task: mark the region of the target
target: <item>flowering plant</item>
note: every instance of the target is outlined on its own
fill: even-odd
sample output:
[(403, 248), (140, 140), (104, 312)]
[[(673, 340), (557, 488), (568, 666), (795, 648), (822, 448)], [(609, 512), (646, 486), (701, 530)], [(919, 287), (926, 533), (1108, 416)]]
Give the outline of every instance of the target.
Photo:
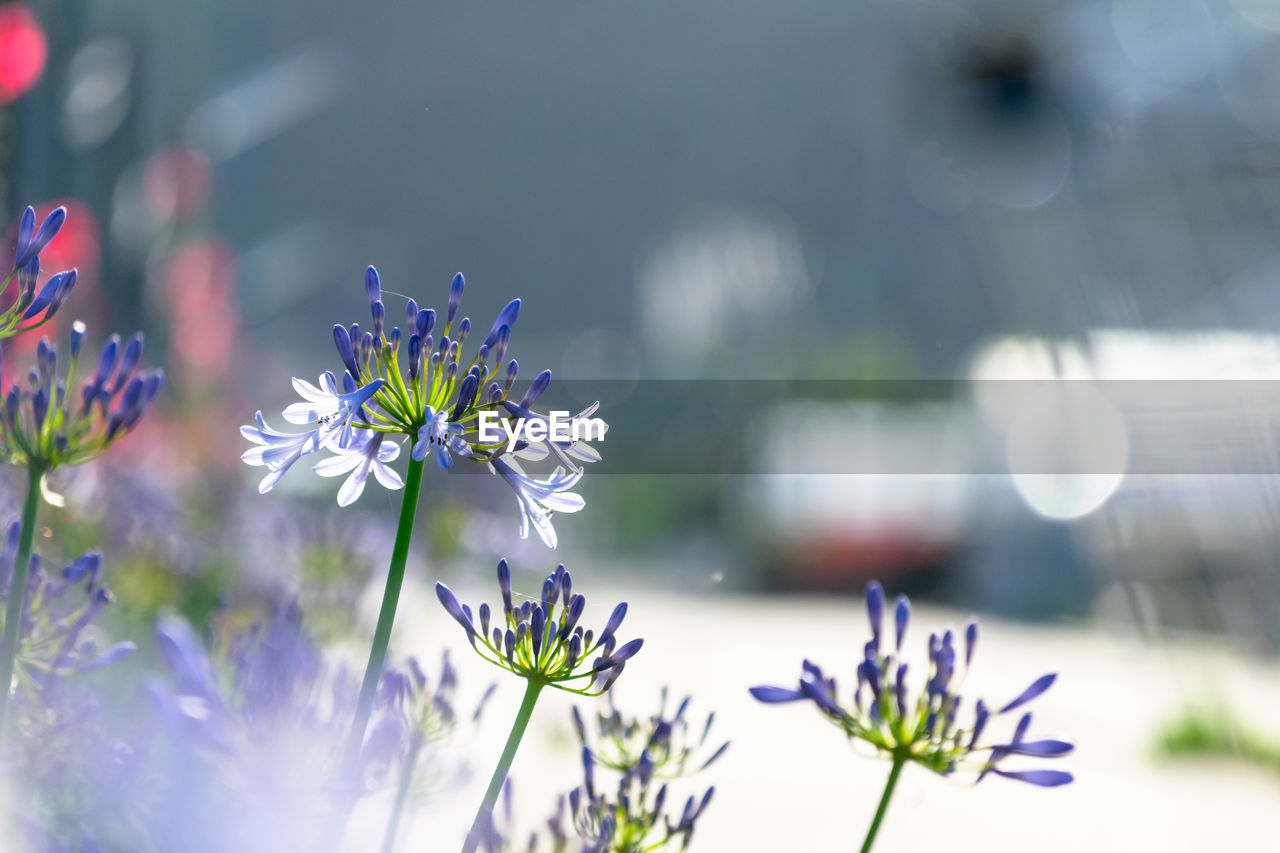
[(503, 605), (502, 625), (490, 624), (492, 613), (487, 603), (479, 605), (479, 629), (470, 607), (461, 603), (445, 584), (436, 584), (437, 595), (445, 609), (463, 628), (472, 647), (483, 659), (526, 680), (525, 694), (501, 756), (463, 848), (464, 853), (474, 853), (485, 836), (493, 810), (543, 687), (549, 686), (586, 696), (598, 696), (608, 691), (644, 642), (638, 638), (617, 646), (616, 633), (626, 615), (627, 603), (618, 604), (598, 636), (578, 623), (585, 609), (585, 596), (573, 590), (572, 577), (562, 564), (543, 581), (540, 601), (526, 600), (517, 608), (513, 600), (510, 571), (505, 559), (496, 568)]
[[(440, 468), (451, 469), (455, 457), (485, 464), (514, 490), (521, 510), (521, 536), (533, 525), (546, 545), (554, 548), (557, 541), (551, 518), (553, 511), (576, 512), (584, 506), (582, 497), (570, 491), (583, 476), (583, 463), (599, 460), (599, 455), (581, 440), (563, 441), (551, 436), (515, 447), (482, 441), (477, 428), (481, 415), (503, 410), (507, 416), (537, 417), (530, 409), (550, 384), (550, 370), (538, 374), (517, 404), (510, 400), (519, 369), (515, 358), (504, 364), (512, 330), (522, 303), (516, 298), (503, 308), (472, 358), (464, 364), (460, 350), (472, 331), (469, 317), (458, 317), (466, 281), (460, 272), (451, 283), (444, 326), (437, 330), (436, 312), (407, 299), (404, 332), (397, 326), (388, 329), (379, 273), (370, 265), (364, 283), (372, 320), (370, 329), (335, 324), (332, 337), (345, 371), (340, 382), (330, 371), (321, 375), (318, 387), (295, 377), (293, 386), (304, 401), (287, 406), (282, 415), (292, 423), (311, 427), (298, 434), (271, 429), (259, 410), (255, 424), (242, 427), (242, 435), (256, 446), (242, 454), (245, 463), (269, 469), (258, 489), (268, 492), (299, 458), (324, 450), (335, 454), (313, 468), (321, 476), (349, 475), (337, 494), (340, 505), (352, 504), (362, 493), (371, 472), (385, 488), (404, 491), (396, 539), (348, 745), (348, 763), (354, 767), (360, 753), (386, 655), (407, 560), (426, 458), (430, 456)], [(554, 457), (560, 464), (544, 481), (526, 474), (514, 457), (521, 454), (532, 459)], [(389, 465), (401, 454), (396, 437), (412, 441), (411, 458), (404, 479)]]
[(1027, 740), (1032, 715), (1024, 713), (1009, 741), (985, 747), (979, 743), (992, 717), (1019, 709), (1045, 692), (1056, 681), (1056, 673), (1040, 677), (1014, 699), (993, 712), (983, 700), (976, 701), (970, 726), (957, 724), (962, 699), (958, 691), (972, 662), (978, 634), (977, 622), (969, 622), (964, 634), (963, 670), (958, 669), (957, 645), (951, 629), (941, 636), (930, 634), (928, 645), (928, 669), (919, 692), (913, 696), (908, 685), (908, 664), (902, 662), (902, 647), (910, 616), (910, 604), (905, 595), (897, 600), (894, 617), (894, 646), (890, 651), (882, 648), (885, 595), (882, 587), (874, 581), (867, 587), (866, 600), (872, 633), (857, 669), (857, 682), (850, 704), (841, 704), (835, 681), (816, 664), (804, 660), (798, 687), (758, 686), (750, 688), (750, 694), (763, 703), (812, 702), (824, 717), (844, 731), (849, 739), (868, 744), (893, 763), (886, 789), (862, 849), (869, 852), (903, 766), (910, 762), (945, 776), (965, 767), (973, 769), (979, 782), (990, 773), (1044, 787), (1054, 787), (1072, 782), (1069, 772), (1051, 769), (1006, 769), (1000, 765), (1011, 756), (1054, 758), (1071, 753), (1073, 744), (1057, 739)]

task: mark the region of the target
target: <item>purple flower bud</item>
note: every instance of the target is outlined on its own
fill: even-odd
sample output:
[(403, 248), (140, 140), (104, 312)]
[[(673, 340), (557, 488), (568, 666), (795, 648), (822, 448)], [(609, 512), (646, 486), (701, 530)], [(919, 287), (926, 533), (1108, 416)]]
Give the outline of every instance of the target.
[(547, 626), (546, 623), (545, 611), (541, 606), (533, 609), (530, 623), (531, 641), (533, 653), (535, 659), (539, 656)]
[(543, 610), (550, 612), (550, 608), (556, 606), (556, 599), (559, 598), (559, 584), (556, 575), (547, 575), (547, 579), (543, 580)]
[(773, 704), (799, 701), (807, 698), (805, 693), (797, 689), (769, 686), (756, 686), (749, 688), (750, 694), (760, 702)]
[(125, 385), (131, 377), (140, 360), (144, 343), (144, 337), (142, 332), (136, 332), (125, 345), (122, 356), (120, 361), (111, 393), (118, 393)]
[(19, 307), (29, 304), (34, 297), (35, 290), (40, 270), (40, 262), (38, 256), (32, 258), (26, 265), (18, 269), (18, 283), (19, 287), (18, 300)]
[(20, 222), (18, 250), (15, 260), (15, 268), (23, 267), (34, 257), (38, 255), (59, 232), (66, 218), (66, 208), (60, 205), (46, 217), (38, 232), (31, 236), (31, 230), (34, 226), (35, 215), (33, 209), (29, 207), (24, 213)]
[(627, 612), (627, 602), (622, 602), (617, 605), (613, 611), (604, 629), (601, 633), (599, 641), (602, 645), (609, 640), (620, 626)]
[(597, 665), (597, 670), (609, 667), (617, 667), (624, 663), (636, 654), (641, 648), (644, 642), (642, 638), (636, 638), (626, 643), (604, 661), (603, 664)]
[(489, 635), (490, 611), (489, 605), (486, 603), (481, 604), (479, 608), (479, 617), (481, 625), (481, 634), (485, 636)]
[(975, 707), (975, 721), (973, 731), (967, 748), (970, 752), (975, 748), (989, 718), (989, 710), (983, 701), (979, 699)]
[(69, 296), (74, 288), (78, 278), (78, 270), (74, 268), (66, 272), (59, 289), (54, 295), (53, 299), (49, 306), (45, 316), (45, 320), (49, 320), (53, 318)]
[(857, 669), (860, 679), (867, 683), (872, 693), (875, 702), (878, 703), (880, 698), (881, 688), (880, 672), (873, 662), (869, 661), (865, 661), (860, 664)]
[(1056, 672), (1041, 677), (1034, 682), (1016, 698), (999, 710), (996, 714), (1003, 714), (1015, 709), (1031, 701), (1047, 691), (1057, 678)]
[(491, 329), (483, 342), (488, 347), (493, 348), (500, 334), (500, 329), (504, 326), (508, 328), (508, 335), (510, 329), (514, 327), (521, 305), (521, 299), (514, 299), (504, 307), (495, 320)]
[(479, 385), (479, 381), (475, 374), (468, 373), (459, 387), (457, 399), (452, 415), (451, 420), (455, 422), (460, 421), (464, 414), (474, 401)]
[(611, 669), (601, 685), (598, 689), (598, 692), (607, 692), (618, 679), (625, 668), (625, 663), (619, 663)]
[(866, 600), (873, 637), (873, 642), (877, 651), (879, 650), (885, 602), (885, 596), (883, 588), (878, 582), (873, 580), (866, 586)]
[(359, 371), (350, 333), (344, 325), (336, 324), (333, 329), (335, 346), (346, 369), (354, 376), (359, 376)]
[(83, 343), (83, 339), (86, 333), (87, 327), (82, 321), (75, 321), (72, 326), (70, 337), (70, 354), (72, 358), (78, 358)]
[(995, 773), (1000, 776), (1042, 787), (1056, 787), (1069, 784), (1075, 779), (1071, 774), (1065, 771), (1049, 770), (1007, 771), (993, 769)]
[(576, 664), (581, 654), (582, 648), (582, 640), (580, 635), (575, 633), (569, 640), (566, 656), (565, 667), (571, 671)]
[(895, 611), (896, 643), (896, 649), (900, 654), (910, 616), (910, 604), (908, 598), (904, 595), (900, 595), (897, 600)]
[(589, 799), (595, 800), (594, 783), (594, 758), (589, 748), (584, 745), (582, 749), (582, 759), (584, 774), (584, 785)]
[(648, 787), (652, 779), (655, 768), (654, 763), (646, 748), (642, 752), (636, 767), (637, 776), (642, 787)]
[(577, 624), (585, 608), (585, 597), (579, 593), (573, 596), (567, 607), (563, 626), (561, 630), (561, 639), (564, 640)]
[(371, 265), (366, 269), (365, 282), (366, 294), (371, 307), (376, 303), (380, 302), (381, 298), (380, 277), (375, 267)]
[(38, 430), (42, 429), (48, 411), (49, 401), (48, 396), (44, 388), (37, 389), (32, 398), (32, 408), (36, 429)]
[(504, 608), (504, 612), (509, 615), (512, 613), (512, 593), (510, 572), (506, 559), (501, 559), (497, 566), (497, 576), (503, 600)]
[[(33, 207), (28, 206), (21, 215), (19, 224), (16, 261), (20, 260), (22, 255), (31, 242), (36, 226), (36, 215)], [(25, 266), (20, 262), (15, 262), (15, 268)]]
[(436, 586), (437, 595), (441, 603), (449, 614), (466, 630), (469, 641), (474, 644), (474, 637), (475, 631), (474, 627), (466, 616), (454, 593), (445, 585), (438, 582)]
[(504, 325), (499, 329), (498, 334), (493, 345), (493, 358), (495, 364), (501, 364), (505, 357), (510, 339), (510, 328)]
[[(430, 336), (434, 328), (435, 322), (435, 311), (431, 309), (421, 309), (417, 313), (414, 323), (415, 332), (425, 340)], [(427, 349), (431, 349), (428, 345)]]
[(976, 620), (971, 620), (966, 627), (965, 636), (965, 662), (966, 670), (970, 667), (974, 650), (975, 649), (978, 635), (978, 625)]
[(1044, 739), (1035, 741), (1024, 741), (1010, 746), (1009, 750), (1011, 754), (1040, 757), (1056, 757), (1068, 754), (1073, 751), (1074, 745), (1068, 742), (1056, 739)]
[(456, 342), (461, 346), (469, 335), (471, 324), (469, 317), (463, 317), (458, 326), (456, 336)]
[(450, 328), (460, 306), (465, 286), (465, 280), (463, 275), (460, 271), (454, 277), (451, 283), (448, 301), (448, 306), (446, 322), (446, 329)]
[(385, 320), (385, 306), (379, 299), (371, 304), (371, 311), (373, 326), (373, 335), (376, 340), (380, 339), (383, 335)]
[(81, 672), (88, 672), (100, 669), (114, 664), (126, 657), (136, 649), (136, 645), (130, 641), (125, 641), (116, 644), (79, 668)]
[(58, 273), (50, 278), (41, 289), (39, 294), (31, 303), (22, 316), (24, 320), (32, 318), (44, 311), (52, 302), (55, 296), (62, 287), (66, 278), (74, 274), (70, 271)]
[(70, 584), (74, 584), (85, 578), (89, 578), (91, 583), (97, 576), (99, 572), (102, 558), (100, 552), (89, 552), (82, 555), (63, 569), (63, 579)]
[(535, 404), (544, 392), (550, 383), (552, 374), (550, 370), (544, 370), (536, 376), (526, 391), (519, 404), (523, 408), (528, 408)]

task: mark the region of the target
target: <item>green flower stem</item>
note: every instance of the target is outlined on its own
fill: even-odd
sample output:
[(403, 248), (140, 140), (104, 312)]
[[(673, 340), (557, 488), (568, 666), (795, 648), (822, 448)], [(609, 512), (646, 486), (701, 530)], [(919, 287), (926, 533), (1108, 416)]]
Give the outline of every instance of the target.
[(373, 703), (385, 660), (404, 577), (409, 547), (414, 525), (423, 474), (424, 461), (411, 459), (408, 466), (398, 527), (381, 606), (349, 738), (345, 766), (349, 772), (357, 768)]
[(410, 751), (404, 762), (399, 780), (395, 803), (388, 821), (381, 850), (384, 853), (393, 853), (395, 845), (395, 840), (411, 784), (421, 752), (423, 740), (420, 734), (413, 737)]
[(2, 644), (0, 644), (0, 733), (3, 732), (18, 645), (21, 619), (40, 494), (40, 482), (45, 470), (41, 465), (31, 464), (28, 468), (28, 481), (20, 532), (18, 550), (14, 561), (9, 587)]
[(464, 844), (462, 853), (475, 853), (481, 841), (481, 832), (490, 816), (507, 777), (512, 763), (529, 722), (540, 693), (546, 683), (529, 677), (522, 702), (503, 751), (493, 774), (481, 805), (477, 812)]
[(906, 760), (905, 756), (894, 754), (892, 768), (876, 813), (861, 849), (861, 853), (870, 853), (874, 841), (886, 812), (900, 774)]

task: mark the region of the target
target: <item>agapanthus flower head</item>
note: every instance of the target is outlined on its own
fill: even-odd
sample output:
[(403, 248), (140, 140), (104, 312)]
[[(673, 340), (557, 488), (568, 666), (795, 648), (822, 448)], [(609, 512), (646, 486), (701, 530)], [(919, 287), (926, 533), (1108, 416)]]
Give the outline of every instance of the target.
[(77, 270), (73, 269), (56, 273), (40, 284), (40, 254), (61, 229), (66, 217), (66, 207), (58, 207), (47, 216), (37, 229), (36, 215), (33, 208), (27, 207), (20, 219), (18, 237), (13, 266), (0, 284), (0, 294), (6, 293), (11, 282), (16, 282), (16, 295), (0, 313), (0, 339), (39, 327), (53, 318), (76, 284)]
[[(115, 599), (102, 581), (102, 558), (97, 552), (88, 552), (57, 571), (49, 571), (39, 555), (32, 554), (29, 565), (14, 672), (18, 701), (40, 703), (40, 699), (60, 678), (99, 669), (121, 660), (133, 650), (134, 643), (122, 642), (103, 649), (88, 629), (103, 608)], [(8, 602), (19, 540), (20, 522), (15, 519), (8, 527), (0, 557), (0, 571), (3, 575), (3, 601)]]
[(1023, 713), (1009, 741), (984, 746), (982, 740), (992, 718), (1018, 710), (1046, 691), (1056, 680), (1056, 673), (1040, 677), (1014, 699), (995, 709), (980, 699), (973, 703), (969, 725), (961, 724), (962, 698), (959, 691), (971, 664), (978, 637), (977, 622), (970, 622), (960, 639), (950, 630), (929, 636), (927, 672), (914, 692), (908, 685), (909, 665), (902, 660), (901, 646), (910, 616), (909, 600), (901, 595), (894, 607), (894, 647), (889, 649), (882, 633), (886, 603), (883, 588), (874, 581), (867, 588), (866, 599), (873, 635), (857, 668), (857, 683), (849, 702), (842, 702), (835, 681), (818, 666), (806, 659), (798, 687), (756, 686), (749, 690), (756, 699), (764, 703), (812, 702), (825, 717), (845, 731), (849, 738), (869, 744), (880, 754), (898, 761), (909, 761), (946, 776), (964, 768), (974, 771), (978, 782), (990, 773), (1044, 787), (1054, 787), (1072, 782), (1071, 773), (1052, 769), (1007, 769), (1002, 765), (1008, 757), (1056, 758), (1072, 752), (1073, 744), (1059, 739), (1027, 739), (1032, 715)]
[(95, 366), (80, 377), (80, 359), (85, 327), (79, 320), (73, 325), (65, 361), (65, 373), (60, 372), (59, 349), (43, 337), (36, 348), (36, 365), (24, 376), (15, 378), (7, 392), (0, 416), (0, 444), (7, 462), (48, 470), (63, 465), (83, 464), (99, 455), (111, 444), (134, 429), (155, 400), (163, 382), (163, 370), (146, 371), (139, 368), (144, 338), (139, 332), (123, 344), (118, 335), (112, 335), (105, 344)]
[(658, 712), (644, 717), (626, 717), (618, 710), (610, 693), (606, 710), (595, 713), (593, 732), (589, 735), (581, 711), (575, 706), (572, 712), (575, 731), (582, 746), (589, 750), (597, 764), (620, 772), (641, 766), (648, 767), (647, 773), (657, 778), (678, 778), (700, 772), (720, 758), (730, 745), (727, 741), (712, 750), (706, 750), (715, 716), (714, 711), (708, 714), (704, 722), (694, 723), (690, 718), (689, 709), (692, 698), (687, 696), (678, 703), (673, 712), (668, 712), (668, 691), (664, 687), (661, 692)]
[(490, 684), (481, 696), (473, 709), (458, 711), (458, 677), (447, 650), (443, 653), (439, 674), (432, 682), (416, 658), (410, 657), (400, 666), (385, 666), (379, 685), (375, 709), (376, 717), (365, 745), (365, 758), (369, 763), (376, 760), (386, 762), (403, 757), (427, 744), (448, 738), (463, 723), (478, 724), (489, 699), (496, 689), (496, 683)]
[(599, 635), (579, 624), (585, 609), (585, 596), (573, 590), (571, 574), (561, 565), (545, 579), (539, 599), (524, 599), (518, 606), (513, 598), (510, 571), (505, 559), (496, 567), (502, 600), (502, 613), (493, 612), (487, 603), (481, 604), (475, 615), (468, 605), (460, 604), (453, 592), (441, 582), (436, 585), (437, 594), (446, 611), (462, 626), (473, 649), (486, 660), (519, 676), (574, 693), (596, 696), (606, 693), (621, 674), (627, 661), (639, 651), (644, 641), (636, 638), (618, 646), (616, 634), (626, 613), (627, 603), (617, 605)]
[[(522, 536), (531, 525), (551, 548), (556, 542), (550, 514), (582, 509), (582, 498), (570, 491), (581, 477), (583, 464), (599, 460), (599, 455), (583, 440), (565, 440), (553, 434), (535, 441), (483, 441), (480, 430), (482, 415), (507, 424), (513, 419), (546, 422), (546, 417), (531, 410), (550, 383), (550, 370), (540, 373), (517, 400), (513, 395), (520, 366), (506, 356), (511, 334), (522, 305), (518, 298), (506, 304), (468, 360), (461, 351), (471, 334), (471, 319), (458, 316), (466, 281), (460, 273), (452, 280), (443, 324), (438, 324), (436, 311), (419, 307), (414, 299), (406, 300), (404, 330), (388, 322), (379, 273), (369, 266), (363, 283), (371, 314), (370, 327), (335, 325), (332, 334), (344, 371), (345, 402), (335, 387), (294, 386), (310, 403), (322, 396), (328, 408), (311, 410), (304, 403), (289, 407), (284, 416), (294, 423), (316, 423), (311, 431), (299, 434), (278, 433), (268, 427), (259, 413), (257, 426), (242, 427), (245, 437), (268, 450), (255, 448), (243, 456), (249, 464), (266, 465), (271, 471), (260, 487), (266, 492), (299, 457), (325, 449), (338, 455), (314, 467), (325, 477), (351, 472), (338, 498), (344, 506), (359, 497), (371, 472), (384, 487), (398, 490), (404, 482), (388, 465), (400, 454), (398, 442), (409, 441), (413, 460), (431, 459), (441, 468), (450, 469), (458, 458), (487, 466), (514, 489), (522, 512)], [(544, 479), (524, 473), (515, 457), (531, 461), (554, 457), (559, 467)], [(333, 420), (341, 418), (346, 429), (338, 432)]]
[(568, 794), (569, 811), (576, 832), (581, 840), (583, 853), (637, 853), (641, 851), (684, 850), (689, 846), (698, 820), (704, 813), (714, 794), (714, 787), (709, 788), (699, 796), (688, 796), (679, 812), (667, 812), (668, 784), (658, 780), (651, 766), (644, 763), (621, 770), (616, 790), (610, 791), (596, 776), (596, 763), (592, 751), (584, 746), (582, 753), (584, 783)]

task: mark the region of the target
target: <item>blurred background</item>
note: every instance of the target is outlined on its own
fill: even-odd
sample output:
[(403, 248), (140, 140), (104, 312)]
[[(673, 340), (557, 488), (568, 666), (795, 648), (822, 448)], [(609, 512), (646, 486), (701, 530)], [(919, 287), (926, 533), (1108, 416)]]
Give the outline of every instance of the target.
[[(289, 401), (289, 379), (335, 368), (329, 327), (363, 317), (362, 269), (377, 264), (386, 290), (440, 307), (455, 270), (468, 275), (467, 313), (484, 323), (513, 295), (525, 299), (512, 350), (526, 370), (551, 367), (564, 408), (599, 398), (612, 430), (582, 490), (588, 510), (558, 519), (559, 552), (518, 538), (514, 501), (495, 478), (433, 474), (423, 503), (415, 582), (486, 583), (497, 554), (511, 557), (532, 585), (561, 558), (585, 583), (647, 602), (650, 668), (637, 661), (629, 690), (670, 681), (741, 725), (722, 774), (806, 760), (775, 712), (745, 705), (746, 680), (789, 683), (805, 654), (851, 672), (864, 631), (855, 598), (873, 576), (955, 623), (971, 612), (994, 617), (992, 668), (1018, 683), (1054, 667), (1066, 673), (1043, 715), (1079, 740), (1078, 784), (1068, 795), (977, 792), (956, 802), (957, 819), (1015, 808), (1028, 821), (1112, 802), (1117, 779), (1145, 806), (1105, 812), (1113, 839), (1160, 821), (1164, 850), (1200, 850), (1222, 830), (1246, 840), (1280, 831), (1280, 725), (1269, 711), (1280, 696), (1280, 400), (1270, 386), (1280, 373), (1280, 17), (1273, 0), (1025, 0), (500, 2), (457, 4), (32, 1), (0, 3), (0, 208), (11, 245), (23, 206), (69, 206), (68, 226), (46, 252), (48, 269), (78, 265), (82, 281), (61, 321), (89, 320), (92, 336), (141, 328), (169, 377), (163, 407), (103, 465), (64, 477), (63, 528), (105, 549), (117, 598), (113, 632), (145, 639), (157, 607), (175, 604), (194, 621), (284, 591), (302, 601), (313, 631), (340, 644), (370, 626), (399, 497), (371, 487), (355, 508), (338, 513), (330, 482), (299, 475), (261, 498), (236, 427)], [(766, 846), (745, 816), (761, 808), (764, 778), (726, 785), (703, 831), (708, 849), (772, 849), (809, 830), (811, 847), (832, 836), (820, 825), (796, 831), (793, 808), (775, 805)], [(796, 713), (834, 804), (868, 800), (882, 769), (852, 755), (828, 755), (837, 735)], [(698, 672), (686, 620), (703, 619), (738, 680)], [(1067, 827), (1041, 848), (1109, 847), (1086, 827)], [(404, 647), (442, 642), (401, 607)], [(766, 635), (773, 618), (780, 636), (766, 648), (732, 641), (747, 619)], [(917, 849), (936, 835), (899, 824), (894, 849)], [(1212, 790), (1234, 829), (1197, 804)], [(410, 595), (427, 623), (442, 621), (433, 601)]]

